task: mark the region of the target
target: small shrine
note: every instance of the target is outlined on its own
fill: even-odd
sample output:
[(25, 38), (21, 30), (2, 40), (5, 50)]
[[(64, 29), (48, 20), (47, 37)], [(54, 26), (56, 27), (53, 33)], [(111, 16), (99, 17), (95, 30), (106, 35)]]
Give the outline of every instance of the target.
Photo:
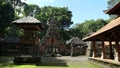
[[(39, 31), (42, 30), (41, 22), (33, 17), (29, 16), (27, 17), (26, 17), (13, 21), (13, 24), (23, 29), (24, 30), (24, 34), (21, 38), (20, 36), (20, 43), (19, 43), (21, 48), (21, 52), (19, 56), (15, 57), (14, 63), (15, 61), (15, 63), (18, 62), (35, 62), (40, 60), (39, 51), (38, 44), (39, 46), (39, 38), (35, 35), (35, 31)], [(29, 61), (23, 61), (25, 60), (31, 60)]]
[(71, 56), (84, 55), (85, 55), (87, 46), (85, 45), (87, 44), (78, 37), (73, 37), (68, 41), (66, 41), (66, 54)]

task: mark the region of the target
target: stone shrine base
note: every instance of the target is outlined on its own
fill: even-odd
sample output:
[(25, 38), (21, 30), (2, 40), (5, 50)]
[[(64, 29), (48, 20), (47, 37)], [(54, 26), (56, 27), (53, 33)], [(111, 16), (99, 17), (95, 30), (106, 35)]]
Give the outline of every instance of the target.
[(26, 55), (20, 55), (22, 56), (18, 56), (14, 57), (14, 61), (13, 59), (14, 63), (20, 64), (18, 63), (36, 63), (40, 62), (41, 58), (40, 56), (32, 57), (34, 56)]

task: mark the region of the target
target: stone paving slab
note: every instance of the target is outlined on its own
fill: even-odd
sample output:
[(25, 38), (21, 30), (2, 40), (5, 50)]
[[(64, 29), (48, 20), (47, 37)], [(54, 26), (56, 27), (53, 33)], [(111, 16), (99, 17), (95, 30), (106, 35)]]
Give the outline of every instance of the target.
[(111, 67), (97, 63), (95, 63), (88, 61), (88, 57), (84, 56), (70, 57), (72, 56), (63, 56), (61, 57), (42, 57), (42, 61), (45, 62), (66, 62), (68, 64), (74, 62), (74, 63), (82, 65), (83, 68), (92, 68), (87, 66), (89, 65), (87, 65), (88, 63), (97, 65), (101, 67), (102, 68), (113, 68)]

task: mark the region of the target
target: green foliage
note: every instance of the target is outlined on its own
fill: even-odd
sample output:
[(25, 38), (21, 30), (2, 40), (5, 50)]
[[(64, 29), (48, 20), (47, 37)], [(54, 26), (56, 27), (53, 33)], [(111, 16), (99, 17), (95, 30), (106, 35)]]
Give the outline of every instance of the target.
[(70, 34), (69, 30), (60, 30), (59, 33), (60, 34), (60, 38), (61, 38), (65, 40), (69, 40), (71, 38), (71, 34)]
[(68, 31), (65, 29), (70, 27), (69, 26), (74, 22), (71, 21), (72, 13), (72, 12), (67, 9), (69, 8), (63, 7), (56, 7), (47, 6), (40, 8), (40, 12), (38, 15), (37, 13), (35, 17), (40, 20), (45, 29), (45, 31), (40, 34), (43, 34), (43, 37), (45, 35), (47, 28), (48, 30), (48, 25), (47, 24), (48, 20), (52, 17), (56, 19), (57, 19), (57, 27), (59, 28), (58, 32), (60, 35), (59, 36), (63, 39), (65, 40), (69, 38), (68, 35)]
[(0, 32), (0, 37), (4, 37), (4, 32), (5, 28), (6, 28), (11, 25), (11, 22), (14, 18), (14, 10), (12, 6), (10, 5), (12, 4), (2, 2), (1, 4), (0, 2), (0, 28), (1, 34)]
[(109, 9), (116, 5), (116, 4), (120, 2), (120, 0), (108, 0), (107, 5), (108, 3), (108, 7)]
[(40, 12), (40, 10), (39, 6), (31, 4), (29, 4), (25, 6), (24, 9), (25, 16), (29, 16), (31, 14), (36, 14), (33, 16), (37, 16)]
[(42, 7), (40, 10), (40, 14), (36, 16), (38, 20), (39, 19), (46, 28), (47, 26), (47, 20), (52, 17), (56, 18), (57, 19), (59, 24), (58, 23), (58, 27), (64, 28), (68, 28), (73, 22), (71, 21), (72, 13), (72, 12), (67, 9), (69, 8), (63, 7), (64, 8), (58, 7), (44, 6), (46, 7)]
[[(18, 36), (19, 34), (18, 35), (15, 35), (16, 33), (14, 34), (14, 31), (17, 30), (17, 28), (14, 28), (13, 30), (11, 30), (12, 28), (10, 28), (10, 30), (8, 30), (8, 32), (6, 32), (6, 29), (8, 29), (9, 27), (11, 27), (11, 26), (13, 27), (11, 24), (11, 23), (14, 19), (18, 19), (20, 17), (17, 15), (16, 11), (20, 11), (20, 9), (16, 9), (16, 7), (18, 7), (18, 6), (20, 7), (23, 6), (23, 4), (26, 4), (21, 2), (21, 0), (0, 0), (0, 37), (5, 37), (6, 35), (11, 36), (11, 34), (13, 34), (12, 36), (14, 35), (14, 36)], [(17, 32), (17, 31), (16, 32)], [(7, 34), (6, 34), (7, 33)]]
[(19, 6), (19, 7), (22, 6), (23, 1), (22, 3), (21, 0), (0, 0), (0, 3), (4, 4), (9, 3), (14, 9)]
[[(69, 8), (63, 7), (64, 8), (59, 7), (55, 7), (47, 6), (40, 8), (38, 7), (40, 6), (29, 4), (31, 5), (28, 5), (20, 0), (1, 0), (0, 3), (0, 31), (1, 29), (0, 37), (2, 33), (2, 36), (7, 36), (5, 37), (12, 36), (17, 36), (17, 37), (21, 35), (22, 34), (21, 29), (19, 32), (19, 29), (14, 27), (14, 26), (11, 25), (11, 23), (15, 18), (15, 20), (20, 18), (19, 14), (21, 14), (21, 13), (26, 16), (28, 16), (30, 14), (34, 14), (35, 17), (40, 20), (42, 24), (44, 27), (45, 31), (40, 33), (41, 32), (36, 32), (36, 35), (40, 37), (44, 35), (46, 31), (48, 26), (47, 24), (47, 20), (52, 17), (54, 16), (58, 21), (58, 23), (57, 27), (59, 27), (60, 28), (59, 33), (62, 35), (60, 35), (63, 39), (64, 37), (68, 38), (64, 35), (68, 35), (64, 33), (68, 31), (65, 30), (65, 28), (68, 28), (73, 22), (71, 21), (72, 13), (72, 12), (67, 9)], [(24, 11), (21, 10), (23, 10), (22, 8), (24, 8)], [(19, 6), (20, 8), (16, 8)]]
[(24, 35), (24, 31), (21, 29), (15, 26), (10, 26), (12, 27), (8, 27), (5, 29), (5, 33), (6, 37), (19, 37), (23, 35)]
[(70, 30), (72, 34), (73, 33), (72, 35), (74, 36), (78, 36), (78, 37), (82, 38), (86, 35), (91, 32), (95, 32), (99, 29), (105, 25), (109, 22), (109, 20), (97, 19), (96, 21), (94, 20), (87, 20), (80, 24), (75, 25), (73, 29), (72, 27)]
[[(34, 64), (22, 64), (24, 65), (20, 64), (22, 65), (8, 64), (10, 63), (3, 65), (1, 65), (0, 68), (102, 68), (102, 66), (92, 63), (88, 62), (70, 62), (64, 63), (56, 62), (52, 63), (54, 62), (42, 62), (41, 64), (40, 62), (38, 66)], [(3, 63), (2, 62), (2, 64), (3, 64)], [(66, 66), (66, 64), (67, 64), (67, 65)]]

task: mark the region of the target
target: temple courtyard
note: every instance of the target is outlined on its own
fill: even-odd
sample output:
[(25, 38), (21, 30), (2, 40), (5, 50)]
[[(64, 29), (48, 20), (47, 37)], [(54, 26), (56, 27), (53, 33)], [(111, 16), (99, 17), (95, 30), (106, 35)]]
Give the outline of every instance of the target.
[(13, 60), (13, 57), (0, 57), (1, 58), (0, 61), (0, 68), (111, 68), (106, 65), (95, 63), (87, 60), (89, 59), (85, 56), (69, 57), (71, 56), (63, 56), (61, 57), (42, 57), (41, 62), (37, 63), (38, 64), (31, 63), (23, 64), (25, 63), (21, 64), (14, 64), (12, 60)]

